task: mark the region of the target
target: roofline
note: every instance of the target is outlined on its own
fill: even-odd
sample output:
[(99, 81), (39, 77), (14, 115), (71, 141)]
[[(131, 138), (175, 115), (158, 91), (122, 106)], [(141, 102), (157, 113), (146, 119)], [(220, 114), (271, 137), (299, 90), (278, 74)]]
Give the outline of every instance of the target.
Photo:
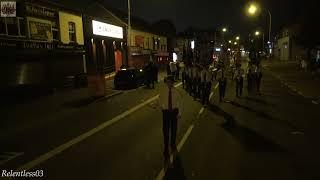
[(127, 27), (128, 27), (128, 24), (126, 23), (114, 14), (110, 11), (104, 7), (104, 6), (97, 2), (94, 3), (88, 7), (95, 5), (93, 4), (95, 4), (102, 8), (112, 16)]

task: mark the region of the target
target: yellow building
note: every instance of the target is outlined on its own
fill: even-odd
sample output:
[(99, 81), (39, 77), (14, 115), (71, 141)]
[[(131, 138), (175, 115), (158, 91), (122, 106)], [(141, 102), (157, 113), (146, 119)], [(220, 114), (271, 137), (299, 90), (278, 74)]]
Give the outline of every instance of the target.
[(60, 35), (60, 39), (63, 44), (76, 43), (80, 45), (84, 45), (83, 25), (82, 21), (82, 17), (81, 15), (77, 15), (61, 11), (59, 11), (59, 15)]

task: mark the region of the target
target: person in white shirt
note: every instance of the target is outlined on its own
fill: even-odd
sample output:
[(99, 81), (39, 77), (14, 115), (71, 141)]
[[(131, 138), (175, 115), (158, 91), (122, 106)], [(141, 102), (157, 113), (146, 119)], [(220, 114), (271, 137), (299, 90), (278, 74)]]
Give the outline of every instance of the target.
[(181, 101), (182, 97), (178, 90), (173, 86), (174, 82), (174, 78), (173, 76), (169, 76), (165, 78), (166, 87), (160, 92), (159, 101), (159, 103), (161, 107), (163, 116), (163, 127), (164, 149), (164, 153), (165, 163), (168, 163), (169, 157), (170, 159), (169, 148), (169, 139), (170, 135), (171, 133), (170, 144), (172, 152), (176, 152), (176, 142), (177, 126), (178, 120), (181, 116), (182, 106)]
[(244, 71), (241, 67), (241, 65), (239, 68), (239, 65), (236, 69), (234, 76), (233, 80), (234, 78), (236, 82), (236, 97), (238, 97), (242, 96), (243, 86), (243, 81)]
[(177, 67), (175, 63), (173, 62), (171, 62), (169, 63), (171, 75), (175, 77), (177, 72)]
[(209, 98), (211, 90), (212, 82), (212, 75), (209, 69), (207, 68), (209, 67), (204, 67), (201, 72), (201, 76), (202, 92), (201, 96), (202, 98), (202, 104), (204, 105), (208, 105), (209, 103)]
[(180, 69), (182, 73), (182, 85), (185, 90), (186, 86), (186, 68), (184, 62), (180, 62), (179, 67), (180, 65)]

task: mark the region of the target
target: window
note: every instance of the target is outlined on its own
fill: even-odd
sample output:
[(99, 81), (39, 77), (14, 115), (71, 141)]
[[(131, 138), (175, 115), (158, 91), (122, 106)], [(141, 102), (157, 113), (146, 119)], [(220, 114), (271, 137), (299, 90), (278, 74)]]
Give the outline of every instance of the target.
[(70, 22), (68, 23), (69, 31), (69, 40), (71, 43), (75, 43), (76, 41), (76, 31), (75, 27), (76, 29), (75, 24), (74, 22)]
[(0, 34), (3, 34), (13, 36), (25, 36), (26, 33), (25, 28), (26, 30), (25, 23), (24, 19), (20, 17), (15, 17), (17, 18), (0, 18)]
[(52, 24), (52, 33), (53, 41), (59, 41), (59, 31), (57, 25), (57, 24), (58, 23), (54, 22)]
[(25, 36), (26, 35), (26, 31), (27, 27), (26, 29), (26, 24), (23, 18), (18, 17), (17, 20), (18, 18), (19, 24), (18, 23), (19, 28), (20, 36)]
[(19, 21), (15, 18), (6, 18), (7, 30), (8, 35), (17, 36), (19, 35), (18, 22), (16, 21)]
[(0, 34), (7, 34), (7, 32), (5, 18), (0, 18)]

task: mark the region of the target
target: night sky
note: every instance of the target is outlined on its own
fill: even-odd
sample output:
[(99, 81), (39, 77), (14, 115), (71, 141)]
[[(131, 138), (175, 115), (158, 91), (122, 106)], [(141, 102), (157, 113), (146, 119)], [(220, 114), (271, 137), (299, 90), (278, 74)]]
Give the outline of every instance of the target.
[[(201, 28), (218, 28), (224, 26), (228, 26), (230, 30), (230, 34), (239, 34), (243, 35), (248, 33), (259, 27), (264, 27), (260, 24), (266, 24), (267, 20), (267, 17), (263, 15), (257, 18), (248, 17), (245, 13), (245, 6), (249, 0), (131, 0), (132, 11), (133, 15), (140, 17), (150, 22), (151, 22), (161, 19), (171, 19), (174, 23), (178, 32), (182, 31), (186, 28), (191, 26)], [(269, 8), (273, 16), (273, 32), (278, 31), (281, 26), (295, 19), (302, 7), (298, 8), (298, 1), (290, 0), (260, 0), (259, 3), (263, 7)], [(126, 11), (127, 9), (127, 0), (104, 0), (105, 3), (115, 8)], [(303, 3), (307, 1), (299, 1)]]

